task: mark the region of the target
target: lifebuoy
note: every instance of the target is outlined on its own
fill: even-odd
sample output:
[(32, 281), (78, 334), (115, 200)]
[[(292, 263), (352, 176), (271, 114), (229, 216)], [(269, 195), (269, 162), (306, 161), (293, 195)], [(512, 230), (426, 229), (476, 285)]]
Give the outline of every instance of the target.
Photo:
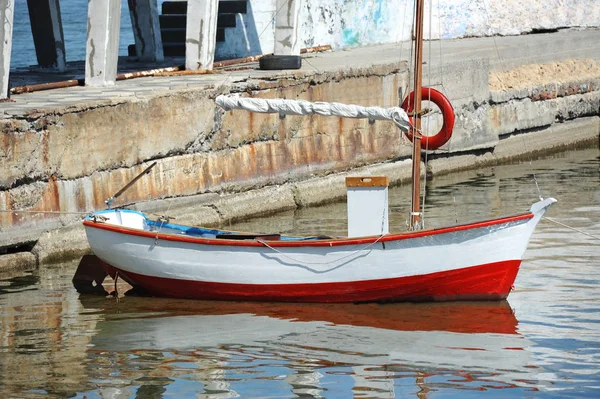
[[(421, 145), (424, 150), (435, 150), (446, 144), (451, 137), (454, 125), (455, 115), (450, 101), (440, 92), (432, 88), (423, 87), (421, 90), (422, 101), (430, 101), (437, 105), (441, 111), (443, 120), (443, 124), (438, 133), (432, 136), (421, 136)], [(402, 107), (407, 113), (413, 112), (414, 108), (414, 90), (403, 102)], [(406, 134), (409, 140), (413, 141), (413, 134), (411, 129)], [(412, 118), (410, 118), (411, 123), (412, 125)]]

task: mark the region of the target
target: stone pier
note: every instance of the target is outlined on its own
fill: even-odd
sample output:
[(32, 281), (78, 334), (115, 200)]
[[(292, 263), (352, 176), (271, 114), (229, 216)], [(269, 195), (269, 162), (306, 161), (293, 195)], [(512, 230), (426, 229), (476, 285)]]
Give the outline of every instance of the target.
[(86, 45), (86, 57), (85, 80), (86, 85), (91, 86), (97, 86), (114, 85), (116, 80), (120, 27), (121, 0), (89, 0), (88, 5), (88, 29)]
[(277, 11), (275, 33), (275, 45), (274, 54), (279, 55), (300, 55), (301, 36), (299, 31), (300, 27), (299, 21), (300, 7), (300, 0), (276, 0)]
[(213, 65), (216, 41), (217, 23), (218, 0), (188, 0), (186, 31), (186, 60), (185, 65), (187, 70), (211, 70)]
[(33, 38), (34, 40), (38, 65), (43, 68), (52, 68), (60, 72), (64, 71), (66, 66), (66, 61), (64, 39), (59, 0), (27, 0), (28, 7)]
[(157, 4), (157, 0), (128, 0), (129, 8), (135, 43), (136, 55), (141, 61), (161, 61), (164, 59)]

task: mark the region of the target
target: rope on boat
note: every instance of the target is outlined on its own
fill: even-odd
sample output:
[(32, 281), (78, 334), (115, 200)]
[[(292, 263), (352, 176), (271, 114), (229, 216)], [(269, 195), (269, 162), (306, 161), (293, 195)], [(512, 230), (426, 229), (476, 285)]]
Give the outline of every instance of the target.
[(563, 223), (557, 221), (551, 218), (547, 217), (544, 216), (543, 219), (548, 220), (559, 225), (567, 228), (585, 235), (595, 239), (600, 240), (600, 237), (586, 232), (576, 228), (567, 225)]
[(271, 246), (267, 243), (259, 239), (255, 240), (268, 248), (279, 254), (283, 257), (288, 259), (295, 263), (306, 266), (317, 265), (323, 266), (330, 265), (341, 262), (346, 259), (354, 256), (362, 252), (367, 250), (376, 244), (379, 240), (385, 236), (382, 233), (376, 240), (362, 248), (353, 252), (349, 254), (332, 261), (322, 262), (307, 262), (296, 259), (287, 255), (278, 249)]
[[(160, 215), (157, 219), (157, 222), (160, 222), (159, 228), (158, 228), (156, 233), (154, 245), (158, 245), (159, 235), (162, 228), (165, 223), (168, 224), (170, 221), (171, 217), (169, 216)], [(173, 202), (169, 202), (169, 204), (165, 213), (168, 213), (170, 209)]]

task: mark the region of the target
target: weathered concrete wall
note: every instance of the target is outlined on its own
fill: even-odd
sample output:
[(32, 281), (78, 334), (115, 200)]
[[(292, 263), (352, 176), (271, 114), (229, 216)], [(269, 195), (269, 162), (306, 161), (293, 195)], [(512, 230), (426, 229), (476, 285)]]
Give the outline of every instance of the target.
[[(600, 27), (600, 2), (596, 0), (562, 1), (534, 0), (530, 1), (514, 0), (498, 1), (448, 0), (434, 3), (431, 19), (426, 18), (424, 37), (433, 39), (489, 36), (498, 35), (517, 35), (525, 33), (574, 27)], [(410, 39), (414, 0), (362, 0), (358, 1), (336, 0), (309, 0), (302, 2), (299, 20), (300, 26), (301, 48), (329, 44), (335, 49), (376, 44), (394, 43)], [(248, 0), (248, 14), (238, 16), (236, 28), (227, 29), (225, 42), (217, 43), (216, 54), (217, 58), (238, 57), (273, 52), (275, 48), (273, 19), (277, 11), (276, 0)], [(429, 15), (427, 3), (425, 13)]]
[[(23, 119), (3, 120), (3, 141), (0, 148), (0, 209), (52, 210), (66, 212), (84, 212), (104, 207), (104, 200), (110, 197), (154, 160), (158, 160), (157, 168), (118, 199), (120, 204), (173, 196), (183, 196), (206, 192), (241, 191), (262, 186), (300, 180), (314, 174), (323, 174), (406, 155), (409, 149), (402, 146), (399, 131), (390, 123), (320, 117), (287, 117), (281, 120), (278, 115), (253, 114), (241, 111), (225, 112), (214, 106), (215, 89), (197, 89), (147, 99), (31, 114)], [(360, 70), (348, 70), (343, 73), (308, 73), (280, 80), (249, 81), (233, 89), (247, 91), (256, 97), (272, 98), (281, 97), (387, 106), (396, 105), (398, 88), (406, 86), (406, 69), (399, 71), (397, 66), (383, 66)], [(60, 215), (1, 213), (0, 247), (24, 244), (41, 231), (68, 224), (78, 215)]]

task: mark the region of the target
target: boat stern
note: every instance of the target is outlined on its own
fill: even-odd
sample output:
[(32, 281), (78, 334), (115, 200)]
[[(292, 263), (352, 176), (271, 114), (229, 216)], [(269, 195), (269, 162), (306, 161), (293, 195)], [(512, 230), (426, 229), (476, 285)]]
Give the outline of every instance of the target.
[(99, 211), (87, 216), (83, 224), (89, 226), (90, 222), (97, 223), (104, 223), (119, 226), (143, 230), (147, 229), (147, 216), (143, 213), (138, 211), (123, 209), (111, 209), (109, 210)]

